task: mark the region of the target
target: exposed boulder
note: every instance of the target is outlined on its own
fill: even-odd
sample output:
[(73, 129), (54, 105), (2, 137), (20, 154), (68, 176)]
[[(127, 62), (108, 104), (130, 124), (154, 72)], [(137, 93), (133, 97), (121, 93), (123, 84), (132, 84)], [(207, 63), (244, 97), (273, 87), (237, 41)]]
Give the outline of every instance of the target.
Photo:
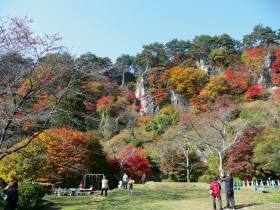
[(270, 87), (272, 82), (272, 72), (271, 65), (273, 61), (273, 55), (269, 53), (270, 54), (267, 54), (264, 58), (263, 72), (262, 73), (258, 81), (258, 84), (261, 84), (265, 86), (263, 87)]
[(170, 91), (170, 100), (172, 105), (180, 105), (185, 107), (189, 107), (189, 102), (185, 99), (181, 98), (179, 94), (175, 93), (174, 91)]
[(203, 70), (207, 73), (209, 77), (211, 77), (215, 75), (219, 75), (220, 73), (220, 72), (219, 68), (206, 63), (204, 60), (200, 59), (199, 61), (196, 61), (196, 65), (198, 69), (199, 68)]
[(150, 69), (148, 69), (141, 75), (140, 75), (139, 79), (136, 85), (135, 96), (136, 96), (137, 102), (140, 107), (140, 115), (147, 115), (152, 116), (159, 111), (159, 107), (155, 105), (155, 104), (152, 98), (151, 94), (149, 90), (148, 79), (147, 81), (148, 74), (147, 74)]

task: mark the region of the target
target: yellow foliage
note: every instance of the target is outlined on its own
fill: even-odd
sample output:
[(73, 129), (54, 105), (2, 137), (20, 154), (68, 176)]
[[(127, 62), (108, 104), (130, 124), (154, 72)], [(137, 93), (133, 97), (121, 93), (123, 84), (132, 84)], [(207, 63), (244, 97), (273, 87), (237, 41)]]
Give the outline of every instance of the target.
[(218, 95), (221, 95), (226, 93), (228, 89), (227, 84), (225, 78), (225, 76), (220, 76), (216, 75), (211, 78), (210, 81), (205, 88), (208, 92), (211, 99), (215, 99)]

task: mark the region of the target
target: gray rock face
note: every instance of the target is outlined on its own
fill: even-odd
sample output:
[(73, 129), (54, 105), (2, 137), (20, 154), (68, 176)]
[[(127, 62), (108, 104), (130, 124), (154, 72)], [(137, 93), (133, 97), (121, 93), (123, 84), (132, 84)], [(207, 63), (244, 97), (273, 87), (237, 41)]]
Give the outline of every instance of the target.
[[(137, 101), (137, 105), (141, 106), (140, 107), (140, 115), (147, 115), (152, 116), (159, 112), (159, 106), (156, 105), (153, 100), (150, 92), (147, 79), (148, 75), (146, 70), (139, 78), (138, 82), (137, 82), (135, 94)], [(169, 100), (172, 105), (180, 105), (185, 107), (189, 107), (189, 102), (186, 100), (181, 98), (178, 94), (173, 91), (171, 91)]]
[(261, 84), (265, 86), (265, 87), (269, 87), (271, 86), (272, 78), (272, 72), (271, 65), (273, 61), (273, 55), (271, 54), (267, 54), (264, 58), (263, 72), (262, 73), (258, 81), (258, 84)]
[(209, 77), (211, 77), (215, 75), (219, 75), (220, 71), (219, 72), (219, 68), (216, 67), (206, 63), (205, 62), (204, 60), (198, 60), (200, 61), (196, 61), (196, 65), (198, 69), (199, 68), (203, 70), (207, 73)]
[(155, 105), (152, 99), (151, 93), (150, 93), (148, 85), (147, 76), (148, 78), (147, 72), (149, 71), (145, 71), (140, 77), (137, 83), (135, 93), (136, 98), (140, 107), (140, 115), (147, 115), (152, 116), (157, 112), (159, 108), (156, 106)]
[(179, 94), (175, 93), (174, 91), (170, 91), (170, 100), (172, 105), (180, 105), (185, 107), (189, 107), (189, 102), (186, 100), (180, 97)]

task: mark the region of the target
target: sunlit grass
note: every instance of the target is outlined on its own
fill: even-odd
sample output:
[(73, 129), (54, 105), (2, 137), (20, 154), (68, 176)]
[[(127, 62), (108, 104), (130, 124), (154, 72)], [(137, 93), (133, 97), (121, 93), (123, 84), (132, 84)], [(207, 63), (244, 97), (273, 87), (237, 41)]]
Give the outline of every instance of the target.
[[(135, 184), (134, 188), (134, 192), (132, 196), (127, 195), (127, 191), (122, 189), (116, 189), (108, 191), (108, 197), (102, 197), (98, 194), (87, 196), (63, 196), (56, 198), (49, 196), (44, 197), (49, 202), (48, 207), (45, 207), (44, 210), (50, 209), (51, 210), (63, 209), (68, 210), (80, 210), (109, 209), (107, 210), (116, 209), (123, 210), (127, 209), (132, 210), (168, 210), (172, 209), (177, 210), (201, 210), (212, 209), (211, 202), (211, 197), (208, 193), (208, 184), (198, 183), (175, 183), (164, 182), (160, 183), (150, 183), (145, 185)], [(254, 192), (252, 188), (246, 188), (235, 192), (235, 197), (237, 208), (248, 209), (254, 209), (258, 210), (263, 209), (280, 209), (280, 190), (273, 190), (266, 193), (262, 193)], [(222, 190), (222, 194), (223, 206), (225, 206), (225, 197), (224, 190)]]

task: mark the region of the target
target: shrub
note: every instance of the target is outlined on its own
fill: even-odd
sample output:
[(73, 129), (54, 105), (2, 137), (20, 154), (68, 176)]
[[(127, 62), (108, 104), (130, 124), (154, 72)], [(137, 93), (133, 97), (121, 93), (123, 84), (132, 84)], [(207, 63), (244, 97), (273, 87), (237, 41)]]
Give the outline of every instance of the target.
[(204, 176), (200, 176), (198, 180), (198, 182), (207, 183), (211, 183), (213, 178), (213, 176), (209, 175), (202, 175)]
[(260, 120), (264, 117), (268, 115), (268, 113), (262, 110), (260, 110), (249, 108), (245, 108), (241, 110), (240, 115), (239, 115), (241, 119), (253, 119)]
[(249, 88), (245, 94), (244, 97), (245, 95), (245, 100), (250, 100), (259, 99), (265, 96), (264, 89), (264, 87), (260, 84), (256, 84), (258, 85), (254, 85), (250, 87)]
[(43, 187), (37, 184), (23, 184), (19, 186), (19, 191), (18, 210), (23, 210), (30, 209), (28, 210), (36, 209), (42, 202), (42, 198), (45, 196), (46, 192)]

